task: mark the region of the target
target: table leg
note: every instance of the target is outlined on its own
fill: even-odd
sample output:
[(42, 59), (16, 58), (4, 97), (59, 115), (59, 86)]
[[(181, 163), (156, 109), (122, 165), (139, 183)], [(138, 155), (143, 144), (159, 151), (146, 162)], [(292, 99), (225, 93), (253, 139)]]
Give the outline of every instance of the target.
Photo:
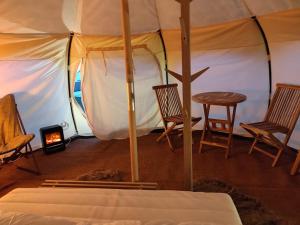
[(229, 126), (229, 134), (228, 139), (226, 152), (225, 156), (226, 160), (229, 156), (231, 151), (232, 143), (232, 139), (234, 124), (236, 112), (236, 109), (237, 105), (234, 105), (233, 108), (232, 116), (231, 118), (231, 113), (230, 106), (225, 107), (227, 108), (227, 119)]
[(205, 138), (206, 132), (209, 132), (209, 126), (208, 122), (210, 107), (210, 105), (204, 104), (203, 105), (203, 106), (205, 118), (204, 126), (200, 142), (199, 151), (197, 152), (201, 153), (202, 151), (203, 146), (203, 142)]

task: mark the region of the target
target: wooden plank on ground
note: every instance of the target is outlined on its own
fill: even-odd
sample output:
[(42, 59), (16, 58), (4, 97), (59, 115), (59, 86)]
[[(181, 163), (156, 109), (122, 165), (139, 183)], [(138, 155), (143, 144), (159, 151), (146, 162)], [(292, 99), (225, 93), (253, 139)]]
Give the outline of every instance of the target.
[(68, 180), (46, 180), (40, 185), (43, 187), (57, 187), (88, 188), (100, 188), (121, 189), (135, 189), (150, 190), (154, 190), (158, 189), (158, 184), (154, 182), (124, 182), (104, 181), (88, 181)]

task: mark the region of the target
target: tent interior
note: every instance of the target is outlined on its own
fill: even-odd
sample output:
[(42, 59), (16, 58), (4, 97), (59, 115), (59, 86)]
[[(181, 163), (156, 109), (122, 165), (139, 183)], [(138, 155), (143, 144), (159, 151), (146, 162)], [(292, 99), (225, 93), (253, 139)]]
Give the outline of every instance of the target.
[[(130, 43), (134, 85), (132, 89), (134, 96), (135, 127), (138, 143), (137, 150), (142, 158), (147, 154), (150, 160), (138, 158), (140, 179), (135, 181), (156, 182), (164, 189), (183, 190), (185, 145), (181, 135), (174, 151), (169, 151), (168, 141), (155, 142), (163, 129), (164, 124), (153, 86), (177, 83), (183, 108), (187, 104), (183, 95), (185, 88), (184, 84), (170, 73), (180, 74), (186, 69), (182, 66), (184, 58), (182, 34), (190, 33), (190, 75), (208, 67), (210, 68), (190, 84), (191, 116), (203, 118), (193, 128), (193, 145), (192, 154), (194, 178), (222, 179), (251, 193), (249, 183), (242, 183), (238, 180), (255, 180), (257, 184), (255, 197), (264, 203), (273, 202), (275, 198), (295, 201), (289, 205), (288, 200), (270, 206), (278, 216), (294, 225), (300, 223), (299, 201), (300, 187), (299, 168), (292, 177), (289, 172), (300, 159), (300, 120), (297, 120), (282, 159), (276, 167), (272, 168), (270, 160), (258, 154), (248, 155), (248, 151), (251, 146), (251, 136), (239, 124), (263, 121), (279, 83), (300, 86), (300, 0), (216, 0), (212, 1), (198, 0), (128, 0), (131, 39)], [(1, 204), (0, 217), (10, 211), (19, 211), (15, 208), (5, 205), (5, 194), (15, 188), (38, 187), (46, 179), (71, 179), (92, 169), (123, 169), (126, 173), (124, 181), (131, 182), (130, 153), (131, 145), (128, 100), (131, 96), (127, 94), (128, 88), (126, 74), (128, 70), (124, 54), (124, 18), (122, 14), (122, 0), (0, 0), (0, 98), (13, 93), (23, 125), (28, 133), (34, 134), (35, 138), (30, 142), (41, 170), (40, 176), (31, 175), (12, 169), (10, 164), (2, 163), (0, 171)], [(206, 116), (201, 104), (191, 100), (191, 96), (206, 92), (231, 92), (243, 94), (247, 99), (237, 105), (233, 130), (233, 153), (229, 159), (224, 159), (224, 151), (214, 151), (215, 147), (198, 155), (198, 148), (202, 131), (205, 127)], [(44, 154), (41, 128), (55, 125), (62, 129), (66, 150), (52, 154)], [(187, 3), (190, 8), (190, 30), (185, 30), (181, 7)], [(249, 224), (242, 219), (218, 221), (200, 220), (195, 218), (204, 224), (231, 224)], [(222, 105), (210, 108), (210, 115), (218, 119), (223, 119), (226, 111)], [(290, 95), (281, 101), (298, 106), (299, 102), (292, 100)], [(5, 132), (4, 119), (0, 119), (0, 137)], [(55, 174), (47, 170), (46, 163), (56, 166)], [(19, 182), (7, 187), (6, 182), (16, 178)], [(267, 185), (265, 193), (259, 189), (261, 182)], [(50, 215), (41, 211), (39, 215), (58, 216), (54, 213)], [(93, 157), (100, 164), (91, 165)], [(0, 150), (6, 144), (0, 139)], [(279, 193), (277, 183), (285, 190)], [(123, 149), (122, 153), (112, 145)], [(157, 200), (161, 201), (163, 197), (158, 195)], [(191, 200), (198, 197), (190, 195)], [(284, 139), (278, 134), (279, 141)], [(232, 167), (239, 172), (232, 172)], [(174, 192), (166, 194), (172, 196)]]

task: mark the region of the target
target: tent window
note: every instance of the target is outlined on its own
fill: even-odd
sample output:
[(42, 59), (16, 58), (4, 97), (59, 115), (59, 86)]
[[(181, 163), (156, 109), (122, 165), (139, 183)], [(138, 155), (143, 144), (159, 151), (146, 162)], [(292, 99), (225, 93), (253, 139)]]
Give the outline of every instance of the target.
[(76, 74), (74, 89), (74, 94), (75, 100), (83, 111), (85, 112), (85, 109), (82, 98), (81, 81), (81, 67), (82, 63), (81, 62), (78, 66), (78, 68)]

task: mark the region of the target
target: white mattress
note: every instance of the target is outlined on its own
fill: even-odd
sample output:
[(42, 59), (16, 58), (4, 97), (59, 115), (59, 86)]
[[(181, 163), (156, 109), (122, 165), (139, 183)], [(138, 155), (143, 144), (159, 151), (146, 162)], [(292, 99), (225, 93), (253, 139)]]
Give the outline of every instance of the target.
[(18, 212), (34, 214), (41, 216), (48, 216), (58, 218), (62, 218), (78, 222), (95, 222), (99, 223), (115, 221), (130, 221), (139, 222), (134, 224), (160, 225), (163, 224), (175, 224), (220, 225), (242, 225), (236, 209), (229, 195), (220, 193), (211, 193), (159, 190), (150, 191), (146, 190), (130, 190), (108, 189), (60, 188), (20, 188), (12, 191), (0, 199), (0, 209), (2, 213), (9, 212)]

